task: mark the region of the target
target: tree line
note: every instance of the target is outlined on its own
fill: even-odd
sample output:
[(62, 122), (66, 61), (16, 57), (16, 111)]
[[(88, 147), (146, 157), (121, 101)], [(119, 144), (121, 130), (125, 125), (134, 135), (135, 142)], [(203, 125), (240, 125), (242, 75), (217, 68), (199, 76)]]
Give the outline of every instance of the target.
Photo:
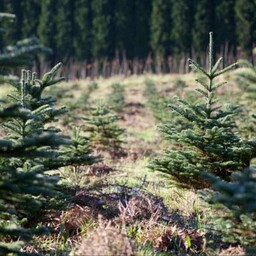
[(246, 54), (250, 54), (256, 40), (256, 0), (246, 0), (136, 0), (46, 0), (42, 1), (32, 0), (1, 0), (0, 5), (0, 11), (13, 13), (17, 16), (13, 24), (8, 24), (8, 31), (0, 40), (0, 48), (25, 37), (37, 36), (44, 45), (53, 49), (53, 54), (45, 56), (47, 60), (52, 62), (61, 61), (92, 61), (96, 59), (112, 59), (116, 57), (120, 57), (145, 59), (149, 55), (166, 57), (172, 55), (178, 56), (182, 53), (189, 54), (193, 52), (202, 53), (207, 46), (207, 36), (210, 30), (215, 33), (215, 51), (219, 51), (225, 43), (233, 54), (242, 49)]

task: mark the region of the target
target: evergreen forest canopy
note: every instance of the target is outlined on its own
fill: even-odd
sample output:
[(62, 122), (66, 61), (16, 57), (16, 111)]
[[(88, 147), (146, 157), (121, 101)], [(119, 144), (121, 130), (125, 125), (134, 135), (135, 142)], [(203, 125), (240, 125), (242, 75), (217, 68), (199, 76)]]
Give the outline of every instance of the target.
[(43, 45), (52, 48), (53, 54), (45, 56), (46, 60), (52, 63), (59, 61), (85, 61), (90, 62), (96, 59), (111, 59), (125, 56), (129, 59), (139, 58), (144, 60), (149, 54), (166, 57), (172, 55), (187, 54), (204, 52), (207, 46), (207, 35), (209, 31), (213, 31), (215, 35), (215, 52), (220, 51), (225, 43), (231, 53), (236, 55), (241, 48), (245, 54), (250, 55), (256, 39), (256, 2), (249, 0), (141, 0), (48, 0), (41, 1), (33, 0), (1, 0), (0, 5), (0, 12), (6, 12), (16, 14), (15, 24), (9, 25), (7, 31), (0, 40), (0, 49), (20, 39), (30, 37), (34, 35), (38, 37)]

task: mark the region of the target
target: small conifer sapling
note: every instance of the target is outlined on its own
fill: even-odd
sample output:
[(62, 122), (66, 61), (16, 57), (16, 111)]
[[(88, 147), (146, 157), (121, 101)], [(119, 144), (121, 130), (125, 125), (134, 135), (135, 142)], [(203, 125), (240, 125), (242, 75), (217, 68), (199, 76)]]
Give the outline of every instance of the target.
[[(190, 66), (200, 75), (197, 81), (201, 87), (195, 90), (200, 94), (200, 102), (190, 103), (185, 100), (177, 98), (176, 104), (171, 104), (170, 107), (177, 117), (184, 121), (182, 130), (177, 130), (176, 121), (171, 120), (159, 128), (166, 138), (174, 146), (170, 149), (165, 151), (163, 158), (158, 158), (151, 162), (149, 167), (168, 176), (170, 181), (184, 187), (198, 189), (209, 187), (210, 183), (202, 178), (201, 174), (206, 171), (211, 173), (228, 181), (233, 171), (241, 170), (249, 165), (251, 157), (255, 151), (255, 143), (251, 141), (247, 141), (240, 137), (237, 131), (235, 119), (239, 111), (237, 106), (226, 105), (222, 107), (220, 103), (218, 105), (217, 89), (224, 86), (225, 82), (215, 82), (216, 78), (232, 69), (237, 63), (233, 64), (223, 69), (219, 70), (222, 59), (221, 57), (214, 65), (213, 60), (213, 36), (210, 32), (208, 70), (204, 69), (196, 62), (190, 59), (188, 61)], [(184, 124), (187, 123), (187, 128)]]

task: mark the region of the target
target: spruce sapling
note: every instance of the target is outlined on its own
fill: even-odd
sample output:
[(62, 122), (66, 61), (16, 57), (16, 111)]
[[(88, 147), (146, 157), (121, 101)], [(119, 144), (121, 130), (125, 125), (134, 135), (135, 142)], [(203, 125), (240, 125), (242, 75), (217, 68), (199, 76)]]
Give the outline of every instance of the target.
[(249, 167), (241, 172), (234, 172), (231, 177), (231, 182), (226, 182), (220, 178), (208, 173), (205, 173), (205, 177), (212, 185), (214, 191), (208, 191), (203, 194), (205, 198), (210, 204), (213, 213), (208, 223), (215, 232), (222, 235), (222, 240), (227, 242), (236, 243), (238, 242), (242, 245), (254, 250), (254, 254), (256, 250), (255, 242), (256, 238), (256, 204), (255, 200), (256, 186), (256, 169), (253, 167)]
[[(52, 152), (57, 148), (63, 145), (72, 143), (64, 136), (51, 131), (44, 131), (40, 128), (38, 132), (36, 128), (41, 122), (41, 116), (29, 109), (25, 103), (24, 96), (21, 101), (0, 110), (0, 122), (2, 127), (8, 127), (9, 133), (7, 137), (0, 140), (0, 200), (1, 204), (0, 208), (1, 212), (0, 217), (0, 254), (3, 255), (10, 253), (21, 254), (20, 249), (24, 242), (32, 239), (34, 235), (44, 234), (50, 231), (47, 228), (41, 227), (30, 229), (22, 227), (22, 222), (27, 222), (30, 217), (41, 209), (42, 205), (46, 198), (54, 198), (60, 194), (56, 189), (56, 185), (58, 181), (57, 176), (50, 176), (45, 173), (46, 169), (42, 163), (53, 158)], [(30, 125), (27, 123), (34, 123), (37, 125)], [(36, 132), (31, 132), (34, 128)]]
[[(31, 113), (38, 118), (28, 119), (12, 118), (7, 122), (2, 125), (9, 131), (8, 135), (10, 139), (17, 140), (21, 138), (30, 137), (36, 134), (40, 134), (44, 132), (50, 132), (59, 133), (60, 129), (53, 124), (58, 120), (58, 116), (67, 112), (67, 108), (63, 107), (57, 108), (55, 104), (56, 100), (50, 96), (44, 97), (44, 93), (45, 89), (64, 80), (64, 77), (57, 77), (58, 72), (61, 67), (61, 63), (59, 63), (43, 76), (42, 80), (36, 79), (36, 74), (26, 70), (22, 70), (22, 75), (21, 82), (12, 82), (12, 84), (16, 89), (14, 93), (8, 96), (15, 104), (19, 104), (24, 109), (31, 112)], [(47, 159), (43, 162), (45, 168), (49, 170), (56, 169), (60, 167), (75, 164), (92, 164), (96, 159), (90, 154), (89, 145), (85, 146), (85, 141), (79, 141), (83, 144), (77, 145), (78, 142), (74, 136), (72, 136), (69, 145), (58, 147), (54, 149), (48, 149), (52, 154), (51, 160)], [(78, 156), (77, 151), (73, 149), (81, 146), (86, 150)], [(42, 163), (42, 159), (40, 159), (40, 163)]]
[(114, 83), (116, 84), (112, 84), (111, 89), (112, 87), (112, 91), (111, 93), (108, 97), (108, 101), (107, 102), (110, 108), (114, 110), (115, 112), (119, 113), (123, 111), (125, 103), (124, 92), (124, 88), (118, 83)]
[(100, 150), (106, 150), (114, 153), (116, 151), (121, 149), (121, 145), (123, 142), (122, 138), (124, 130), (119, 127), (117, 123), (119, 119), (117, 115), (113, 113), (102, 103), (98, 102), (96, 107), (92, 107), (88, 117), (83, 118), (85, 122), (84, 131), (89, 133), (90, 143), (91, 141), (92, 146), (97, 148)]
[(147, 105), (148, 107), (151, 111), (154, 117), (157, 121), (166, 122), (170, 117), (170, 111), (169, 113), (167, 109), (168, 107), (169, 102), (170, 103), (169, 99), (166, 98), (168, 97), (161, 96), (156, 87), (155, 83), (151, 80), (146, 80), (145, 86), (144, 93), (143, 93), (147, 100)]
[[(209, 187), (210, 183), (202, 178), (201, 174), (205, 171), (209, 172), (226, 180), (229, 180), (231, 173), (249, 166), (250, 160), (255, 151), (255, 143), (252, 141), (246, 141), (238, 135), (235, 120), (240, 107), (228, 105), (222, 106), (218, 104), (217, 89), (224, 86), (225, 82), (215, 82), (215, 79), (233, 68), (237, 63), (233, 64), (223, 69), (219, 70), (222, 59), (221, 57), (214, 65), (213, 60), (213, 36), (210, 32), (209, 51), (209, 66), (208, 70), (204, 69), (196, 62), (190, 59), (188, 60), (190, 67), (200, 75), (197, 81), (201, 88), (195, 89), (201, 97), (199, 103), (196, 102), (192, 104), (185, 100), (177, 98), (176, 104), (171, 104), (170, 107), (174, 112), (178, 118), (183, 118), (183, 130), (177, 130), (176, 121), (171, 120), (159, 128), (169, 142), (170, 141), (174, 146), (170, 149), (165, 151), (163, 158), (158, 158), (151, 162), (150, 169), (158, 171), (169, 177), (171, 182), (184, 187), (198, 189)], [(187, 123), (187, 128), (184, 124)]]
[(36, 74), (33, 74), (29, 71), (23, 70), (21, 81), (13, 83), (16, 89), (15, 93), (8, 96), (14, 103), (0, 110), (1, 126), (7, 131), (6, 138), (0, 140), (0, 152), (1, 156), (0, 161), (0, 200), (1, 204), (0, 225), (0, 254), (5, 255), (10, 252), (19, 253), (24, 241), (29, 240), (35, 235), (44, 233), (49, 230), (44, 228), (30, 229), (23, 228), (21, 224), (21, 219), (28, 221), (44, 207), (49, 210), (51, 200), (60, 194), (56, 189), (58, 180), (56, 176), (49, 176), (46, 171), (55, 169), (66, 165), (89, 164), (94, 163), (95, 158), (91, 154), (91, 150), (87, 140), (80, 136), (79, 131), (75, 130), (71, 138), (61, 135), (58, 129), (53, 126), (45, 126), (55, 121), (57, 116), (66, 111), (64, 107), (59, 109), (54, 106), (55, 101), (50, 97), (44, 98), (42, 94), (45, 88), (64, 79), (55, 77), (62, 64), (57, 64), (52, 70), (44, 75), (42, 80), (36, 79)]

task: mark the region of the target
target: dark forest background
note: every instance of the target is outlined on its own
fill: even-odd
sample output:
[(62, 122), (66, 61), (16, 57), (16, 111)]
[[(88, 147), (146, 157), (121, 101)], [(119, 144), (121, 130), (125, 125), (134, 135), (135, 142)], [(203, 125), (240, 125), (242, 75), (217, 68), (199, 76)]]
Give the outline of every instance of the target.
[(87, 64), (95, 61), (119, 59), (146, 59), (150, 56), (154, 60), (161, 57), (166, 58), (173, 56), (179, 59), (182, 56), (201, 55), (207, 46), (209, 31), (213, 31), (215, 40), (215, 53), (219, 52), (223, 55), (232, 55), (235, 59), (238, 54), (251, 58), (252, 49), (256, 40), (256, 0), (251, 0), (116, 0), (0, 0), (0, 12), (14, 13), (16, 17), (13, 24), (8, 26), (8, 30), (0, 40), (0, 48), (23, 38), (37, 36), (45, 46), (52, 48), (53, 53), (42, 58), (51, 64), (61, 60), (65, 63), (86, 61)]

